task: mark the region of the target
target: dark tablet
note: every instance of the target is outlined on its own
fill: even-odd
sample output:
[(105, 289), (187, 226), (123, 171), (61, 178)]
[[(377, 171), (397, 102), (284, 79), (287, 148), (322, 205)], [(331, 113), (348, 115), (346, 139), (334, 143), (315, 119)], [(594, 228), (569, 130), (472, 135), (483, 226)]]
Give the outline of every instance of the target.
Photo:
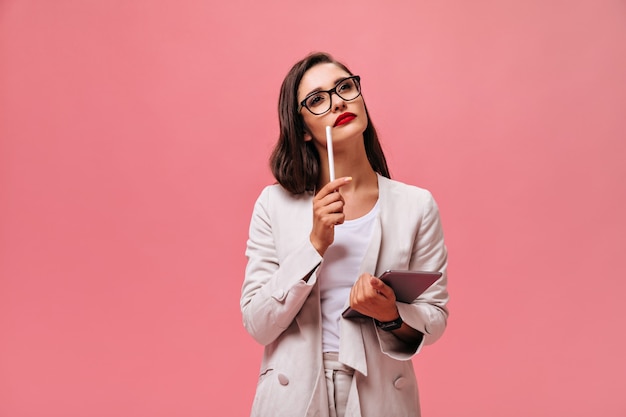
[[(411, 303), (417, 298), (436, 281), (441, 277), (442, 272), (412, 271), (386, 270), (379, 278), (394, 290), (397, 302)], [(348, 306), (341, 315), (346, 318), (359, 317), (367, 317)]]

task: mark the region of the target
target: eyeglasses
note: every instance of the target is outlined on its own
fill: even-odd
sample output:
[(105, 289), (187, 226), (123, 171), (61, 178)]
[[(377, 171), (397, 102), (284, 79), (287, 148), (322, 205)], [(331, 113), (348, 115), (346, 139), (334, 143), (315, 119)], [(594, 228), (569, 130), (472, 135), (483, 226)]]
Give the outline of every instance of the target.
[(332, 105), (332, 94), (336, 93), (338, 97), (345, 101), (351, 101), (357, 98), (361, 95), (360, 80), (360, 76), (356, 75), (344, 79), (337, 83), (335, 87), (329, 90), (323, 91), (319, 91), (309, 94), (299, 105), (298, 112), (304, 107), (315, 115), (321, 115), (329, 111)]

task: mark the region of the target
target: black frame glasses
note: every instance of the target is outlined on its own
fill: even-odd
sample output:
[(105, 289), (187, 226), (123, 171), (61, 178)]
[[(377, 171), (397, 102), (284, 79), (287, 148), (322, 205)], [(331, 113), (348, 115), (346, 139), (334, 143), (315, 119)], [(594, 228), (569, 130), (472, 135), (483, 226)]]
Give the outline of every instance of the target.
[[(336, 94), (340, 98), (345, 101), (353, 101), (361, 95), (360, 76), (358, 75), (352, 75), (354, 76), (347, 77), (339, 81), (333, 89), (322, 91), (316, 91), (308, 95), (299, 103), (298, 112), (300, 112), (304, 106), (307, 110), (311, 113), (315, 115), (321, 115), (326, 113), (331, 110), (332, 106), (332, 93)], [(323, 111), (319, 113), (314, 111), (307, 105), (307, 101), (313, 96), (319, 95), (320, 94), (327, 94), (329, 99), (328, 100), (328, 108)], [(357, 95), (351, 99), (347, 99), (343, 97), (337, 89), (344, 84), (346, 80), (354, 80), (354, 83), (357, 90)]]

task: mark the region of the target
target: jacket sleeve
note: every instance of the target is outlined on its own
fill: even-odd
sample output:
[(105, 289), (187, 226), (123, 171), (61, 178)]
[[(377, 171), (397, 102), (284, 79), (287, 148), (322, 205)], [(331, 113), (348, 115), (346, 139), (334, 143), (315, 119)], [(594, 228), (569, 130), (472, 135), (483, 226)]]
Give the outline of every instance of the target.
[(259, 343), (266, 345), (274, 341), (291, 324), (311, 292), (317, 278), (317, 269), (321, 262), (322, 258), (313, 246), (307, 236), (300, 242), (293, 242), (286, 254), (279, 258), (277, 251), (272, 222), (277, 220), (272, 218), (270, 204), (281, 204), (280, 196), (272, 202), (272, 187), (267, 187), (261, 194), (255, 205), (250, 225), (246, 253), (247, 263), (240, 301), (244, 327)]
[(376, 329), (383, 351), (399, 359), (407, 359), (420, 351), (422, 346), (433, 343), (441, 337), (447, 325), (448, 311), (447, 305), (449, 298), (447, 287), (447, 249), (444, 242), (444, 237), (438, 207), (432, 196), (429, 192), (424, 205), (423, 215), (414, 239), (413, 248), (409, 265), (409, 270), (426, 271), (439, 271), (443, 274), (431, 287), (410, 304), (398, 302), (397, 304), (400, 315), (407, 324), (423, 334), (422, 340), (416, 346), (408, 346), (389, 333)]

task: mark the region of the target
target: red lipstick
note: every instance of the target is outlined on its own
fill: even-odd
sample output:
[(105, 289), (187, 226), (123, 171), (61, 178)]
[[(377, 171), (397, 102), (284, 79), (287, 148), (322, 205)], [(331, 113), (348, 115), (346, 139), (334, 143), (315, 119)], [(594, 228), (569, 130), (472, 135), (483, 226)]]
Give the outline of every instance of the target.
[(357, 117), (355, 114), (349, 112), (345, 112), (338, 116), (334, 124), (334, 127), (345, 124)]

